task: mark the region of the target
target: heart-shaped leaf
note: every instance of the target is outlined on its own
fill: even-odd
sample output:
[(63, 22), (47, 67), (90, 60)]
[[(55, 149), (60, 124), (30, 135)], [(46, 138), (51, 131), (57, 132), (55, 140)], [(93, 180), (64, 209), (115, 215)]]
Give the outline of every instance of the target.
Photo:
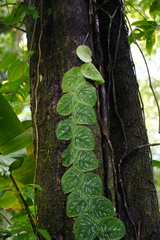
[(65, 92), (70, 92), (74, 90), (86, 81), (84, 77), (81, 72), (80, 68), (78, 67), (74, 67), (72, 68), (65, 73), (62, 80), (62, 91)]
[(94, 109), (90, 106), (80, 103), (78, 104), (77, 104), (73, 111), (72, 115), (77, 123), (81, 124), (85, 124), (92, 125), (96, 123), (96, 115)]
[(77, 155), (78, 150), (73, 148), (74, 147), (70, 144), (67, 148), (67, 149), (64, 150), (62, 154), (62, 165), (66, 167), (69, 167), (74, 161)]
[(99, 221), (98, 230), (98, 236), (100, 239), (101, 240), (118, 240), (122, 238), (125, 234), (125, 229), (124, 225), (122, 221), (116, 218), (112, 217), (106, 217)]
[(77, 126), (74, 131), (73, 136), (72, 142), (74, 147), (79, 150), (93, 150), (95, 146), (95, 143), (94, 136), (91, 130), (85, 126)]
[(94, 198), (91, 199), (89, 210), (88, 208), (87, 213), (89, 215), (96, 220), (99, 220), (106, 217), (113, 217), (114, 215), (114, 210), (113, 205), (110, 200), (102, 196)]
[(69, 118), (61, 121), (60, 121), (57, 126), (56, 131), (57, 138), (60, 140), (70, 140), (72, 137), (72, 132), (74, 128), (77, 125), (74, 122), (72, 117)]
[(94, 152), (92, 151), (78, 151), (74, 164), (74, 166), (76, 166), (78, 168), (83, 171), (91, 171), (97, 168), (98, 168), (98, 161)]
[(83, 181), (84, 173), (78, 169), (74, 167), (72, 167), (70, 168), (66, 171), (62, 177), (61, 181), (62, 189), (64, 193), (65, 194), (70, 192), (74, 190), (78, 187), (80, 186)]
[(94, 106), (96, 103), (97, 99), (96, 88), (86, 81), (87, 82), (85, 82), (75, 90), (75, 97), (78, 101), (79, 102), (90, 105), (90, 106)]
[(74, 98), (74, 94), (73, 92), (69, 92), (71, 93), (64, 94), (59, 101), (57, 105), (57, 112), (60, 114), (66, 116), (64, 115), (69, 115), (72, 111), (73, 110)]
[(82, 65), (81, 68), (82, 75), (87, 78), (97, 82), (99, 84), (105, 83), (104, 82), (104, 80), (102, 76), (95, 66), (91, 63), (86, 63)]
[(80, 216), (76, 219), (76, 220), (74, 224), (74, 230), (75, 238), (78, 240), (94, 240), (97, 234), (97, 222), (93, 220), (95, 219), (89, 218), (91, 217), (85, 214)]
[(81, 45), (77, 48), (76, 52), (77, 56), (84, 62), (91, 62), (92, 60), (92, 54), (91, 50), (88, 46), (84, 45)]
[(84, 176), (83, 183), (81, 187), (78, 189), (83, 193), (81, 194), (86, 194), (84, 195), (89, 196), (94, 197), (99, 196), (103, 194), (103, 187), (101, 178), (96, 174), (94, 173), (86, 173)]
[(70, 217), (75, 217), (83, 213), (87, 207), (88, 205), (88, 198), (84, 195), (83, 195), (78, 191), (74, 191), (68, 196), (67, 201), (67, 215)]

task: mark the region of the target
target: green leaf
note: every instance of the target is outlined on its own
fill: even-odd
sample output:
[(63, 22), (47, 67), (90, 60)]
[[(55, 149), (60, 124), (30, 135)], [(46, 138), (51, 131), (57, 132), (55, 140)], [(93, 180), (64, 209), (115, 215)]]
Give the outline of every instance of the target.
[(75, 108), (73, 110), (72, 116), (74, 117), (75, 121), (79, 124), (85, 124), (92, 125), (96, 123), (96, 115), (94, 109), (90, 106), (80, 103), (78, 104), (77, 104)]
[(146, 31), (153, 29), (152, 30), (154, 29), (154, 31), (157, 26), (157, 23), (154, 21), (149, 21), (143, 20), (141, 21), (136, 21), (132, 23), (132, 25), (140, 28)]
[(0, 64), (0, 69), (3, 69), (7, 67), (12, 63), (13, 63), (13, 61), (17, 58), (18, 54), (19, 53), (10, 53)]
[(92, 132), (88, 127), (84, 126), (77, 126), (74, 131), (73, 133), (73, 137), (72, 141), (74, 148), (78, 149), (79, 150), (94, 150), (95, 144), (94, 136)]
[(155, 167), (160, 168), (160, 161), (154, 160), (152, 162), (153, 167)]
[(73, 92), (69, 92), (71, 93), (64, 94), (59, 101), (57, 105), (57, 112), (61, 115), (68, 115), (72, 112), (74, 105), (74, 94)]
[(73, 128), (77, 125), (75, 123), (74, 125), (73, 119), (71, 116), (70, 118), (60, 121), (57, 126), (56, 131), (57, 138), (60, 140), (70, 140), (72, 137)]
[(84, 195), (94, 197), (99, 196), (103, 194), (103, 187), (101, 178), (96, 174), (94, 173), (85, 173), (82, 186), (78, 189), (83, 193), (81, 194), (86, 194)]
[(1, 151), (6, 155), (7, 154), (12, 153), (16, 151), (21, 150), (28, 147), (28, 146), (32, 145), (33, 134), (32, 129), (28, 129), (28, 130), (20, 134), (14, 138), (9, 141), (7, 141), (9, 142), (1, 147)]
[(29, 233), (22, 233), (17, 236), (14, 236), (14, 240), (37, 240), (37, 236), (32, 232), (27, 232)]
[(75, 166), (81, 170), (82, 171), (91, 171), (97, 168), (98, 168), (98, 161), (94, 152), (92, 151), (78, 151), (74, 164), (74, 166)]
[(150, 11), (149, 12), (152, 18), (154, 19), (157, 17), (155, 16), (160, 16), (160, 1), (158, 0), (154, 0), (150, 7)]
[(34, 200), (35, 196), (35, 192), (32, 186), (28, 185), (27, 185), (23, 187), (22, 190), (27, 197), (32, 200)]
[(69, 167), (74, 161), (77, 155), (78, 150), (73, 148), (74, 147), (70, 144), (67, 148), (67, 149), (64, 150), (62, 154), (62, 165), (66, 167)]
[(84, 62), (91, 62), (92, 60), (92, 54), (91, 50), (88, 46), (84, 45), (81, 45), (77, 48), (76, 52), (77, 56)]
[(99, 221), (98, 230), (98, 236), (100, 239), (101, 240), (118, 240), (122, 238), (125, 234), (125, 229), (124, 225), (122, 221), (116, 218), (112, 217), (106, 217)]
[(99, 220), (106, 217), (113, 217), (114, 215), (114, 210), (112, 202), (108, 199), (102, 196), (98, 197), (91, 199), (90, 206), (88, 210), (87, 209), (87, 214), (91, 216), (93, 219), (98, 220)]
[[(10, 140), (14, 138), (20, 134), (24, 131), (23, 127), (20, 121), (16, 115), (12, 108), (1, 93), (0, 94), (0, 132), (0, 152), (2, 152), (4, 154), (2, 151), (2, 146), (4, 146), (4, 145), (9, 147), (8, 143), (9, 141)], [(13, 152), (12, 150), (11, 152)]]
[(84, 173), (78, 169), (74, 167), (69, 168), (67, 171), (66, 171), (62, 177), (61, 181), (62, 189), (64, 193), (65, 194), (70, 192), (76, 189), (80, 186), (83, 181), (84, 175)]
[(2, 20), (3, 24), (9, 25), (12, 25), (17, 23), (21, 21), (23, 17), (24, 9), (24, 4), (23, 6), (22, 2), (21, 2), (17, 4), (16, 5), (15, 9), (14, 7), (10, 15), (4, 18), (3, 22)]
[(47, 231), (42, 229), (37, 228), (37, 230), (40, 234), (41, 233), (42, 236), (47, 240), (51, 240), (51, 237)]
[(74, 230), (75, 238), (78, 240), (94, 240), (97, 235), (97, 222), (93, 220), (95, 219), (89, 218), (91, 217), (85, 214), (80, 216), (76, 219), (76, 220), (74, 224)]
[(89, 83), (87, 82), (84, 83), (75, 90), (75, 97), (77, 100), (79, 102), (90, 105), (90, 106), (94, 106), (96, 103), (97, 99), (96, 88)]
[(26, 71), (28, 67), (28, 64), (25, 62), (20, 61), (22, 60), (17, 59), (9, 66), (8, 71), (8, 80), (13, 82), (14, 81), (18, 79), (22, 76), (23, 76)]
[(31, 186), (34, 188), (35, 188), (41, 191), (44, 190), (37, 184), (28, 184)]
[(87, 207), (88, 205), (88, 198), (84, 195), (83, 195), (78, 191), (74, 191), (68, 196), (67, 201), (67, 213), (68, 217), (75, 217), (83, 213)]
[(147, 35), (146, 44), (146, 48), (149, 55), (150, 55), (154, 44), (155, 44), (155, 31), (148, 31)]
[(86, 81), (81, 72), (81, 69), (78, 67), (73, 67), (73, 68), (67, 71), (64, 75), (62, 81), (62, 91), (65, 92), (70, 92), (74, 90)]
[(104, 80), (102, 76), (95, 66), (91, 63), (86, 63), (82, 65), (81, 68), (82, 75), (87, 78), (97, 82), (99, 84), (105, 83), (104, 82)]

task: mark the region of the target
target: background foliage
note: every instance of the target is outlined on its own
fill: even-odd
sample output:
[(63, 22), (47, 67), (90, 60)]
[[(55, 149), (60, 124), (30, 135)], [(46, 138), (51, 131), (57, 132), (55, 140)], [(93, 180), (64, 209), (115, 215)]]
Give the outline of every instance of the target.
[[(33, 52), (27, 51), (26, 42), (25, 27), (24, 23), (27, 15), (32, 15), (34, 19), (39, 18), (38, 13), (34, 7), (26, 7), (22, 1), (14, 0), (0, 0), (1, 15), (0, 18), (0, 109), (0, 154), (0, 205), (1, 211), (0, 224), (1, 226), (0, 231), (4, 238), (11, 236), (15, 239), (24, 239), (25, 236), (35, 239), (35, 232), (31, 231), (35, 229), (36, 215), (36, 210), (34, 204), (35, 192), (35, 188), (41, 191), (41, 187), (33, 184), (34, 172), (33, 143), (32, 145), (32, 123), (30, 113), (30, 102), (29, 93), (30, 89), (29, 82), (29, 58)], [(160, 2), (157, 0), (149, 1), (151, 0), (143, 1), (132, 0), (126, 2), (125, 11), (129, 32), (129, 41), (132, 47), (134, 60), (139, 65), (141, 70), (136, 69), (143, 101), (150, 143), (155, 143), (159, 141), (158, 127), (159, 115), (156, 102), (160, 100), (160, 93), (158, 69), (156, 65), (159, 53), (158, 45), (160, 38), (159, 30), (160, 20)], [(160, 194), (160, 170), (155, 170), (155, 179), (158, 191)], [(152, 148), (153, 160), (159, 160), (160, 151), (158, 147)], [(36, 230), (48, 239), (51, 239), (43, 229)], [(150, 75), (147, 74), (144, 55), (150, 70)], [(155, 167), (160, 167), (158, 162), (154, 162)], [(143, 58), (139, 49), (139, 48), (143, 50)], [(26, 208), (25, 203), (28, 205), (27, 211), (22, 209)], [(156, 100), (153, 94), (153, 90), (156, 95)]]

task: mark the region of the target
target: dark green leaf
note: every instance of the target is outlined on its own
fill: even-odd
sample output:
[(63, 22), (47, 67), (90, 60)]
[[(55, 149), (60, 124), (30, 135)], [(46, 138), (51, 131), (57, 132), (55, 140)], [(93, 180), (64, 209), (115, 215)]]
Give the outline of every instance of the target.
[(80, 216), (76, 219), (76, 220), (74, 224), (74, 233), (77, 240), (94, 240), (97, 234), (97, 222), (95, 221), (89, 216), (85, 214)]
[(100, 239), (101, 240), (118, 240), (122, 238), (125, 234), (125, 229), (124, 225), (121, 220), (118, 219), (113, 217), (107, 217), (100, 220), (98, 227), (98, 236)]
[(96, 103), (97, 99), (96, 88), (89, 83), (88, 82), (84, 82), (82, 85), (75, 90), (75, 97), (78, 101), (79, 102), (90, 105), (90, 106), (94, 106)]
[(67, 147), (68, 148), (64, 150), (62, 154), (62, 165), (66, 167), (68, 167), (73, 163), (76, 158), (78, 150), (73, 148), (73, 147), (71, 144)]
[(67, 71), (64, 75), (62, 81), (62, 91), (65, 92), (70, 92), (74, 90), (86, 81), (81, 72), (80, 68), (78, 67), (73, 67), (73, 68)]
[(86, 194), (84, 195), (94, 197), (99, 196), (103, 194), (103, 187), (101, 178), (96, 174), (94, 173), (85, 173), (82, 186), (78, 189), (83, 193), (81, 194)]
[(37, 228), (37, 230), (40, 234), (41, 233), (42, 236), (47, 240), (51, 240), (51, 237), (47, 231), (42, 229)]
[(102, 76), (95, 66), (91, 63), (86, 63), (82, 65), (81, 68), (82, 75), (87, 78), (97, 82), (99, 84), (105, 83), (104, 82), (104, 80)]
[(73, 92), (69, 92), (71, 93), (64, 94), (60, 100), (59, 101), (57, 107), (57, 112), (61, 115), (68, 115), (73, 111), (74, 101), (74, 94)]
[(114, 210), (112, 202), (108, 199), (102, 196), (94, 198), (91, 199), (90, 206), (87, 211), (87, 214), (91, 216), (93, 219), (98, 220), (99, 220), (106, 217), (113, 217), (114, 215)]
[(154, 44), (155, 44), (155, 31), (148, 31), (146, 42), (146, 47), (148, 54), (151, 54), (152, 49)]
[[(5, 143), (9, 148), (8, 144), (9, 140), (13, 139), (24, 131), (23, 127), (20, 121), (16, 115), (12, 108), (3, 96), (4, 95), (0, 94), (0, 131), (0, 150), (2, 153), (2, 147)], [(15, 151), (10, 151), (13, 152)]]
[(62, 177), (61, 181), (62, 189), (65, 194), (70, 192), (76, 189), (80, 186), (83, 181), (84, 175), (84, 173), (78, 169), (74, 167), (69, 168), (67, 171), (66, 171)]
[(72, 141), (74, 148), (78, 149), (79, 150), (94, 150), (95, 144), (94, 136), (91, 130), (85, 126), (77, 126), (74, 131), (73, 133), (73, 137)]
[(92, 151), (78, 151), (74, 164), (74, 166), (75, 166), (81, 170), (84, 171), (91, 171), (97, 168), (98, 168), (98, 161), (94, 152)]
[(77, 48), (76, 52), (77, 56), (84, 62), (91, 62), (92, 60), (92, 54), (91, 50), (88, 46), (84, 45), (81, 45)]
[(96, 115), (94, 109), (90, 106), (80, 103), (78, 104), (77, 104), (75, 108), (73, 110), (72, 116), (74, 117), (75, 121), (79, 124), (85, 124), (92, 125), (96, 123)]
[(67, 215), (70, 217), (75, 217), (83, 213), (87, 207), (88, 205), (88, 198), (84, 195), (83, 195), (79, 192), (78, 191), (74, 191), (68, 196), (67, 201)]
[(73, 118), (71, 116), (70, 118), (60, 121), (57, 126), (56, 131), (57, 138), (60, 140), (70, 140), (72, 137), (73, 127), (74, 129), (75, 125), (73, 122)]

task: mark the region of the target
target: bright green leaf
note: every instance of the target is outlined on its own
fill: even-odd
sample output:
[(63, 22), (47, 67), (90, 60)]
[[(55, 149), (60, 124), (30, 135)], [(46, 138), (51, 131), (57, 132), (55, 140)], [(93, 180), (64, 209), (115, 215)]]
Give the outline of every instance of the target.
[(79, 124), (85, 124), (92, 125), (96, 123), (96, 115), (94, 110), (91, 106), (80, 103), (76, 105), (76, 106), (73, 110), (72, 116), (74, 117), (75, 121)]
[(94, 106), (96, 103), (97, 99), (96, 88), (86, 81), (85, 83), (84, 83), (75, 90), (75, 97), (77, 100), (79, 102), (87, 104), (91, 106)]
[(76, 52), (77, 56), (84, 62), (91, 62), (92, 60), (92, 54), (91, 50), (88, 46), (84, 45), (81, 45), (77, 48)]
[(100, 239), (101, 240), (118, 240), (122, 238), (125, 234), (125, 229), (124, 225), (122, 221), (116, 218), (112, 217), (107, 217), (100, 220), (98, 227), (98, 236)]
[(88, 198), (84, 195), (83, 195), (78, 191), (74, 191), (68, 196), (67, 201), (67, 213), (68, 217), (75, 217), (83, 213), (87, 207), (88, 205)]
[(78, 151), (74, 164), (74, 166), (75, 166), (81, 170), (84, 171), (91, 171), (97, 168), (98, 168), (98, 161), (96, 156), (94, 152), (92, 151)]
[(99, 196), (103, 194), (103, 187), (101, 178), (96, 174), (94, 173), (85, 173), (82, 186), (78, 189), (83, 193), (81, 194), (86, 194), (84, 195), (94, 197)]
[(73, 122), (73, 118), (71, 116), (70, 118), (60, 121), (57, 126), (56, 131), (57, 138), (60, 140), (70, 140), (72, 137), (73, 127), (74, 129), (75, 125)]
[(83, 181), (84, 175), (84, 173), (78, 169), (74, 167), (69, 168), (67, 171), (66, 171), (62, 177), (61, 181), (62, 189), (65, 194), (70, 192), (76, 189), (80, 186)]
[(68, 148), (64, 150), (62, 154), (62, 165), (66, 167), (68, 167), (73, 163), (76, 158), (78, 150), (73, 148), (73, 147), (71, 144), (67, 147)]
[(17, 59), (9, 66), (8, 71), (8, 80), (12, 82), (18, 79), (22, 76), (23, 76), (26, 71), (28, 67), (28, 64), (25, 62), (20, 61), (22, 60)]
[(32, 186), (28, 185), (27, 185), (23, 187), (22, 190), (27, 197), (32, 200), (34, 200), (35, 196), (35, 192)]
[(99, 84), (105, 83), (104, 82), (104, 80), (102, 76), (95, 66), (91, 63), (86, 63), (82, 65), (81, 68), (82, 75), (87, 78), (97, 82)]
[(113, 217), (114, 215), (114, 210), (112, 202), (108, 199), (102, 196), (94, 198), (91, 199), (89, 210), (88, 208), (87, 213), (87, 214), (91, 216), (93, 219), (98, 220), (99, 220), (106, 217)]
[(77, 126), (74, 131), (73, 133), (73, 137), (72, 142), (74, 147), (79, 150), (94, 150), (95, 144), (94, 136), (92, 132), (88, 127), (84, 126)]
[(155, 31), (148, 31), (146, 42), (146, 47), (148, 54), (151, 54), (152, 49), (154, 44), (155, 44)]
[(37, 184), (28, 184), (31, 186), (34, 188), (35, 188), (41, 191), (44, 190)]
[(62, 96), (57, 105), (57, 112), (61, 115), (68, 115), (73, 111), (74, 103), (74, 93), (72, 92), (68, 93), (67, 93)]
[(84, 77), (81, 72), (81, 69), (78, 67), (74, 67), (72, 68), (65, 73), (62, 80), (62, 91), (65, 92), (70, 92), (74, 90), (86, 81)]
[(153, 166), (159, 168), (160, 168), (160, 161), (154, 160), (153, 159), (152, 164)]
[(17, 58), (18, 54), (19, 53), (10, 53), (0, 64), (0, 69), (3, 69), (7, 67), (11, 64), (12, 64), (15, 59)]
[(149, 11), (152, 18), (154, 19), (157, 17), (155, 16), (160, 16), (160, 1), (158, 0), (154, 0), (150, 7), (150, 11)]
[(76, 219), (76, 220), (74, 224), (74, 230), (75, 238), (78, 240), (94, 240), (97, 235), (97, 222), (93, 220), (95, 219), (89, 218), (91, 217), (85, 214), (80, 216)]
[(41, 233), (42, 236), (47, 240), (51, 240), (51, 237), (47, 231), (42, 229), (37, 228), (37, 230), (40, 234)]

